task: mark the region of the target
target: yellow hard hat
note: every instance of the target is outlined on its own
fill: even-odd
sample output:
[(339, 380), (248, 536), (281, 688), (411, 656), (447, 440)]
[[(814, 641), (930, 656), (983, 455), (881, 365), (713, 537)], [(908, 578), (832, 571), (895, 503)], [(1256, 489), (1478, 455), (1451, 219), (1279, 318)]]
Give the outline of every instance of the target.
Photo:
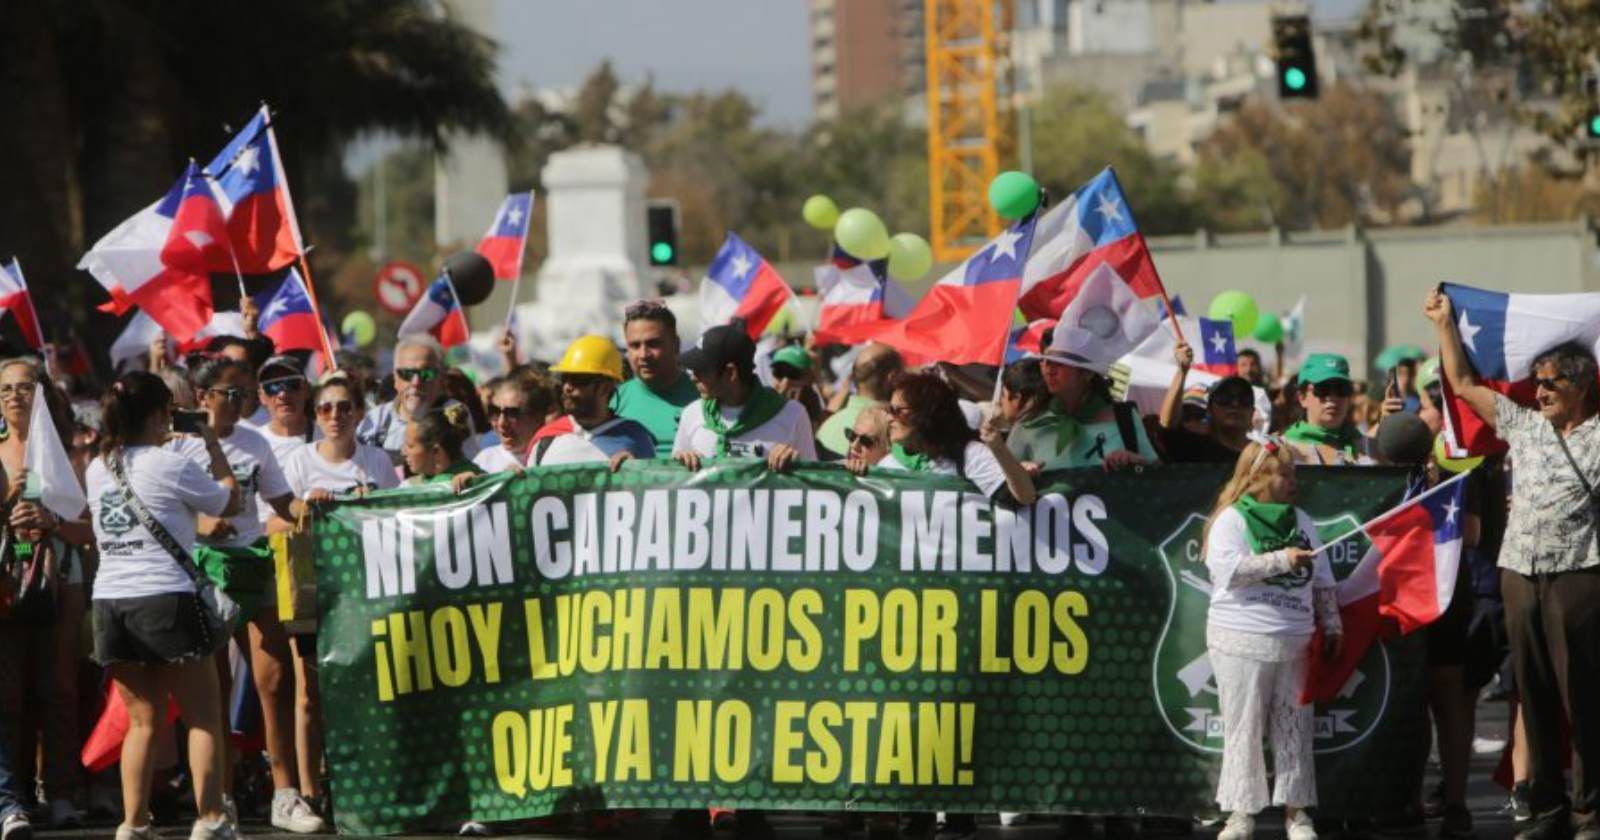
[(586, 374), (603, 375), (618, 381), (623, 380), (623, 362), (620, 352), (611, 340), (597, 335), (585, 335), (576, 339), (568, 346), (559, 362), (550, 368), (552, 372), (560, 374)]

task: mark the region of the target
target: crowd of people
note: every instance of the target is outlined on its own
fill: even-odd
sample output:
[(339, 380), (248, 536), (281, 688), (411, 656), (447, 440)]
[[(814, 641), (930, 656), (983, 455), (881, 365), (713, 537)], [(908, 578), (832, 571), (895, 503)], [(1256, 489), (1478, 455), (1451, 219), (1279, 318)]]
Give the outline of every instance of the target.
[[(1170, 462), (1226, 465), (1204, 542), (1213, 595), (1207, 635), (1227, 737), (1218, 792), (1223, 840), (1245, 840), (1262, 810), (1282, 805), (1290, 840), (1315, 839), (1311, 709), (1297, 700), (1308, 657), (1335, 653), (1342, 640), (1331, 572), (1311, 520), (1296, 507), (1298, 466), (1406, 465), (1416, 494), (1464, 467), (1438, 447), (1445, 383), (1511, 447), (1472, 470), (1463, 530), (1466, 558), (1448, 614), (1426, 629), (1429, 701), (1441, 782), (1378, 828), (1415, 835), (1433, 818), (1440, 838), (1473, 836), (1465, 789), (1479, 692), (1492, 682), (1515, 704), (1513, 800), (1523, 837), (1600, 840), (1600, 735), (1581, 709), (1600, 710), (1600, 544), (1593, 484), (1600, 483), (1600, 383), (1592, 353), (1571, 343), (1547, 350), (1535, 364), (1538, 408), (1525, 408), (1479, 384), (1465, 360), (1447, 302), (1435, 292), (1424, 304), (1442, 346), (1438, 360), (1401, 362), (1372, 395), (1339, 355), (1312, 353), (1291, 373), (1242, 351), (1236, 375), (1190, 390), (1191, 348), (1177, 342), (1172, 382), (1156, 415), (1116, 398), (1106, 369), (1069, 350), (1059, 331), (1040, 353), (1005, 366), (996, 383), (949, 364), (909, 368), (892, 347), (814, 348), (802, 336), (753, 338), (741, 322), (707, 328), (694, 348), (682, 348), (673, 311), (657, 300), (626, 308), (620, 348), (609, 336), (582, 336), (551, 366), (520, 359), (508, 337), (505, 374), (475, 383), (425, 334), (399, 338), (386, 376), (370, 358), (341, 351), (334, 372), (316, 377), (261, 335), (215, 338), (204, 352), (174, 360), (158, 345), (143, 369), (123, 372), (102, 389), (24, 354), (0, 363), (0, 466), (5, 474), (3, 562), (11, 587), (0, 612), (0, 818), (5, 840), (25, 840), (35, 824), (77, 826), (85, 807), (119, 819), (117, 840), (155, 838), (153, 823), (192, 809), (194, 839), (234, 837), (241, 810), (264, 809), (272, 827), (308, 835), (330, 829), (313, 628), (281, 621), (273, 575), (287, 540), (334, 497), (439, 481), (462, 491), (481, 475), (587, 462), (619, 470), (630, 460), (668, 459), (693, 472), (724, 458), (759, 458), (777, 472), (807, 461), (835, 462), (859, 476), (875, 469), (958, 475), (1000, 505), (1030, 505), (1043, 472), (1074, 467), (1143, 472)], [(24, 459), (35, 399), (42, 399), (87, 493), (87, 510), (61, 517), (40, 502)], [(114, 695), (126, 708), (127, 728), (114, 769), (92, 774), (79, 758), (102, 701)], [(762, 813), (693, 811), (672, 815), (673, 837), (702, 838), (726, 820), (743, 837), (771, 835)], [(971, 835), (971, 814), (867, 819), (872, 836)], [(219, 592), (243, 617), (231, 637), (208, 620)], [(243, 718), (260, 722), (254, 743), (230, 736)], [(608, 815), (593, 815), (582, 831), (614, 826)], [(489, 834), (494, 827), (468, 822), (462, 834)], [(1085, 832), (1088, 818), (1072, 817), (1063, 829)]]

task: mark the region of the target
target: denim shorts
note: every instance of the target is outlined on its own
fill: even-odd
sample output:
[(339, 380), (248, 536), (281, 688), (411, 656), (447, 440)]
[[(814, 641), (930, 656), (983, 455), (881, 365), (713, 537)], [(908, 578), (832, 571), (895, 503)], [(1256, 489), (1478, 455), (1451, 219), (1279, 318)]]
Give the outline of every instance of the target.
[(93, 632), (94, 660), (103, 665), (121, 663), (161, 665), (186, 663), (206, 657), (215, 650), (201, 616), (198, 596), (192, 593), (168, 593), (154, 596), (97, 600), (93, 601)]

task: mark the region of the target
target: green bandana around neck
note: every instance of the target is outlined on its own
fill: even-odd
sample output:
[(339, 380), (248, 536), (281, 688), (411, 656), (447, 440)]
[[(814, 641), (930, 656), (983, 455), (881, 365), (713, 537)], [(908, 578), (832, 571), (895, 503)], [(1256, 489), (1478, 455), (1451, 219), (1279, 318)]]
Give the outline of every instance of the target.
[(1358, 436), (1358, 432), (1353, 426), (1347, 425), (1334, 429), (1329, 429), (1301, 420), (1288, 427), (1283, 433), (1284, 439), (1296, 443), (1322, 445), (1344, 452), (1348, 455), (1354, 456)]
[(702, 401), (704, 425), (717, 436), (716, 457), (727, 457), (732, 439), (758, 428), (779, 414), (788, 401), (769, 386), (756, 386), (737, 419), (732, 425), (724, 423), (719, 400), (708, 398)]
[(908, 470), (920, 472), (925, 472), (931, 470), (933, 459), (926, 455), (910, 453), (901, 443), (894, 443), (891, 448), (893, 456), (897, 462)]
[(1075, 411), (1068, 413), (1058, 399), (1052, 399), (1048, 409), (1025, 425), (1054, 425), (1056, 429), (1056, 452), (1066, 453), (1093, 423), (1096, 417), (1111, 404), (1100, 394), (1092, 392), (1086, 394)]
[(1290, 504), (1260, 502), (1250, 495), (1245, 493), (1232, 507), (1241, 514), (1247, 524), (1247, 534), (1252, 550), (1259, 554), (1277, 550), (1290, 546), (1301, 546), (1304, 541), (1298, 529), (1296, 509)]

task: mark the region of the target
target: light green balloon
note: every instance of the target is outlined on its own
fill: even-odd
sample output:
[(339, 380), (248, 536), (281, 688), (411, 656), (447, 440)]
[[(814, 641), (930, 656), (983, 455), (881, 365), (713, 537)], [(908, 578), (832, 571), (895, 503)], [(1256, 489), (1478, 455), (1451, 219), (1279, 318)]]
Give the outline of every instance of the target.
[(922, 278), (932, 266), (933, 258), (930, 245), (925, 239), (915, 233), (903, 232), (894, 235), (891, 239), (888, 267), (888, 274), (896, 279), (911, 281)]
[(355, 310), (346, 314), (341, 323), (340, 332), (350, 339), (359, 348), (363, 348), (371, 344), (376, 338), (377, 326), (373, 316), (364, 310)]
[(890, 239), (885, 225), (875, 213), (864, 208), (851, 208), (841, 213), (834, 228), (834, 239), (847, 254), (860, 260), (878, 260), (890, 254)]
[(1255, 339), (1267, 344), (1275, 344), (1283, 338), (1283, 326), (1279, 317), (1273, 312), (1260, 313), (1254, 329), (1254, 335)]
[(827, 230), (835, 226), (841, 213), (834, 201), (826, 195), (816, 194), (807, 198), (802, 207), (802, 216), (805, 222), (812, 227), (821, 230)]
[(1035, 179), (1027, 173), (1013, 170), (1000, 173), (989, 185), (988, 196), (991, 205), (998, 215), (1005, 219), (1014, 220), (1024, 218), (1037, 207), (1040, 199), (1039, 186)]
[(1208, 317), (1214, 320), (1231, 320), (1236, 337), (1252, 335), (1259, 317), (1257, 305), (1249, 294), (1236, 290), (1230, 290), (1222, 293), (1213, 299), (1208, 310)]

